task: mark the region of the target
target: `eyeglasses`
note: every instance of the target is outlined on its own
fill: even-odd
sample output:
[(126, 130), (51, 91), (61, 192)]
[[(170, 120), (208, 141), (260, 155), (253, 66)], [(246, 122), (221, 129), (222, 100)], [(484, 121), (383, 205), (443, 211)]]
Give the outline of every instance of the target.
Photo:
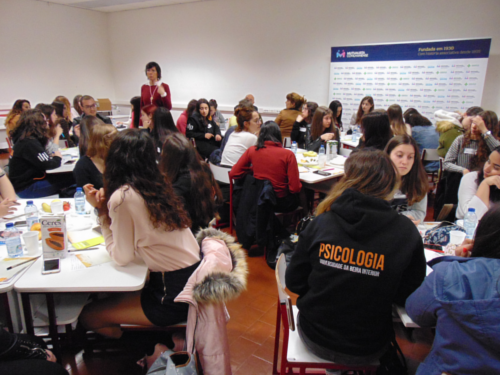
[(86, 109), (98, 108), (97, 107), (97, 105), (95, 103), (92, 105), (88, 105), (82, 106)]

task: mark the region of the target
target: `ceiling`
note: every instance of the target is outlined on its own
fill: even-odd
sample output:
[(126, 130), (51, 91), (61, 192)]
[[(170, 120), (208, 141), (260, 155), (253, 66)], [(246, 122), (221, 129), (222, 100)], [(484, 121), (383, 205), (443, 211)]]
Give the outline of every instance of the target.
[(114, 12), (146, 8), (169, 5), (206, 1), (211, 1), (209, 0), (35, 0), (38, 1), (60, 4), (80, 8), (104, 12)]

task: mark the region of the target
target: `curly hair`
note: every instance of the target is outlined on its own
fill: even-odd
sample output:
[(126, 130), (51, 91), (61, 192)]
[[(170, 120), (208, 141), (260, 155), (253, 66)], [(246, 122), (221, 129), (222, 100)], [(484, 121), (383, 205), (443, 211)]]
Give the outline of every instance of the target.
[[(490, 152), (485, 140), (480, 136), (476, 155), (473, 155), (470, 161), (470, 170), (475, 170), (488, 159)], [(487, 129), (491, 131), (493, 137), (498, 138), (498, 131), (499, 129), (498, 118), (495, 112), (491, 111), (483, 111), (476, 115), (482, 118)], [(464, 135), (462, 143), (462, 149), (465, 149), (471, 140), (471, 126)]]
[(47, 123), (44, 116), (40, 110), (36, 109), (31, 109), (21, 113), (17, 128), (10, 132), (10, 135), (14, 143), (16, 143), (26, 138), (31, 137), (36, 139), (45, 147), (49, 139)]
[(191, 222), (183, 208), (182, 202), (175, 194), (171, 184), (167, 183), (158, 169), (155, 156), (155, 148), (152, 138), (145, 132), (135, 129), (128, 129), (119, 133), (111, 144), (105, 163), (105, 171), (103, 176), (105, 196), (104, 202), (99, 211), (99, 215), (104, 215), (104, 223), (110, 226), (111, 220), (109, 216), (108, 205), (110, 198), (114, 192), (124, 186), (134, 190), (142, 197), (149, 213), (151, 222), (154, 228), (159, 228), (169, 231), (190, 227)]
[(11, 110), (8, 114), (5, 120), (6, 125), (9, 121), (10, 123), (11, 119), (20, 114), (23, 112), (22, 109), (24, 103), (27, 102), (29, 105), (30, 103), (28, 100), (24, 99), (18, 99), (20, 100), (16, 100)]

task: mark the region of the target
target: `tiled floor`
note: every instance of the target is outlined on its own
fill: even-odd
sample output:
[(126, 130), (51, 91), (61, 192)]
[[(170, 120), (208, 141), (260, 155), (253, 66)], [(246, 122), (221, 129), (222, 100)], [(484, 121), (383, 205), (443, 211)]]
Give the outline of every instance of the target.
[[(227, 326), (228, 335), (230, 346), (231, 364), (234, 375), (270, 375), (272, 371), (276, 317), (277, 299), (276, 281), (274, 271), (269, 268), (262, 257), (248, 258), (249, 272), (248, 289), (237, 299), (227, 304), (228, 309), (231, 319)], [(142, 345), (135, 341), (133, 345), (125, 343), (121, 350), (110, 351), (87, 356), (79, 352), (75, 354), (67, 351), (63, 358), (63, 362), (72, 375), (101, 375), (124, 374), (130, 375), (141, 374), (141, 369), (134, 363), (142, 356), (147, 349), (147, 345)], [(406, 329), (400, 324), (395, 324), (395, 329), (398, 341), (407, 359), (410, 370), (410, 374), (414, 374), (418, 365), (427, 355), (432, 345), (433, 335), (431, 330), (416, 329), (411, 331)], [(428, 203), (430, 207), (426, 220), (432, 220), (432, 196)], [(153, 343), (159, 340), (151, 339)]]

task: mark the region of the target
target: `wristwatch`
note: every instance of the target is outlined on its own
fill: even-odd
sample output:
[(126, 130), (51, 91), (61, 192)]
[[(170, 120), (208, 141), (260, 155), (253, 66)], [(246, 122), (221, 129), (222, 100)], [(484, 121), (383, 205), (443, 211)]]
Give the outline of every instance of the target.
[(483, 139), (492, 134), (490, 130), (488, 130), (488, 131), (482, 134)]

